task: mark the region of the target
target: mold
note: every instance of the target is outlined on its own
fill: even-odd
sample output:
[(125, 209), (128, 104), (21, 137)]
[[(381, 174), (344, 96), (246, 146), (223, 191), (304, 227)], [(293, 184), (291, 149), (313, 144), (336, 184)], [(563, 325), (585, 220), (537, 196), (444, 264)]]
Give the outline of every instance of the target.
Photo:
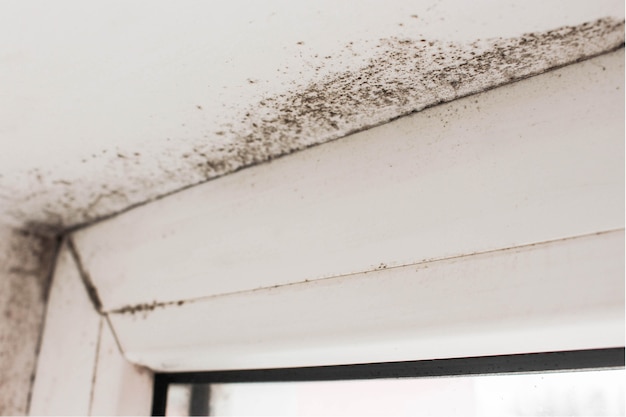
[(51, 271), (59, 244), (59, 239), (55, 236), (50, 236), (38, 233), (32, 230), (20, 230), (4, 227), (0, 225), (0, 233), (4, 242), (2, 251), (0, 254), (0, 272), (18, 276), (24, 280), (34, 280), (38, 283), (36, 285), (40, 290), (40, 300), (44, 303), (47, 299), (47, 292), (49, 285)]
[[(624, 21), (606, 17), (597, 21), (509, 38), (484, 39), (466, 43), (445, 42), (426, 38), (417, 32), (414, 36), (383, 38), (367, 49), (375, 52), (347, 70), (331, 72), (330, 65), (352, 55), (358, 46), (351, 42), (332, 54), (322, 53), (310, 63), (311, 71), (302, 84), (287, 86), (282, 92), (261, 97), (257, 101), (224, 110), (223, 122), (207, 124), (205, 130), (192, 133), (183, 129), (179, 134), (190, 136), (170, 141), (169, 135), (157, 146), (144, 149), (128, 149), (100, 154), (81, 165), (78, 159), (75, 171), (51, 172), (33, 171), (0, 178), (2, 210), (19, 226), (50, 234), (71, 230), (223, 175), (382, 124), (423, 109), (519, 80), (621, 48), (624, 43)], [(242, 80), (242, 87), (259, 88), (267, 80), (259, 80), (251, 74)], [(189, 105), (196, 117), (203, 117), (205, 110), (195, 101)], [(278, 72), (290, 69), (277, 67)], [(22, 184), (18, 189), (10, 184)]]
[(55, 237), (41, 236), (30, 231), (16, 230), (0, 225), (0, 313), (2, 318), (0, 322), (0, 402), (0, 415), (26, 415), (30, 389), (35, 369), (39, 340), (42, 328), (49, 285), (59, 242)]
[(294, 89), (286, 94), (266, 97), (248, 108), (239, 123), (226, 126), (222, 129), (230, 139), (227, 152), (216, 152), (206, 145), (203, 152), (193, 149), (201, 162), (195, 165), (205, 179), (210, 179), (237, 169), (267, 161), (313, 145), (336, 139), (359, 130), (365, 129), (426, 108), (541, 73), (547, 70), (594, 56), (623, 45), (624, 22), (608, 18), (576, 26), (568, 26), (542, 33), (528, 33), (516, 38), (483, 40), (465, 44), (446, 43), (433, 40), (398, 38), (381, 39), (379, 45), (380, 51), (363, 67), (333, 74)]
[(180, 300), (179, 301), (161, 302), (154, 301), (151, 303), (144, 303), (135, 305), (131, 305), (110, 311), (109, 314), (127, 314), (146, 313), (154, 310), (158, 308), (164, 308), (170, 306), (182, 306), (188, 301)]

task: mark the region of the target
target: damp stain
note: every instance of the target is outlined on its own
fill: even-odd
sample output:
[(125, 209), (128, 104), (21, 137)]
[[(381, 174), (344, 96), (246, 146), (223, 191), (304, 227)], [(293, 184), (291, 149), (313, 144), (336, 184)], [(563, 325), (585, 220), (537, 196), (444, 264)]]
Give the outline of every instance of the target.
[[(102, 171), (99, 177), (51, 182), (47, 173), (35, 172), (28, 175), (34, 191), (13, 202), (8, 213), (33, 230), (55, 233), (83, 226), (200, 183), (316, 145), (382, 124), (429, 107), (481, 92), (624, 47), (624, 20), (605, 18), (596, 21), (508, 38), (485, 39), (465, 43), (445, 42), (419, 36), (386, 38), (371, 46), (375, 52), (354, 68), (318, 76), (310, 81), (251, 103), (228, 117), (229, 122), (210, 127), (207, 132), (176, 142), (177, 149), (167, 149), (157, 159), (142, 152), (116, 152), (100, 156)], [(202, 105), (192, 102), (190, 108), (201, 115)], [(314, 66), (333, 59), (319, 55)], [(250, 77), (243, 83), (254, 84), (263, 81)], [(352, 52), (353, 41), (343, 48)], [(110, 173), (116, 173), (113, 182)]]

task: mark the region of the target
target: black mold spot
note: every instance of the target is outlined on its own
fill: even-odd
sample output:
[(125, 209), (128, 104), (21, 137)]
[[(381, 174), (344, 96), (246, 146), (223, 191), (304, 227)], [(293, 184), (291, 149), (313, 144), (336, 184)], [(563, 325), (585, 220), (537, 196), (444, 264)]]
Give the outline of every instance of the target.
[(112, 311), (109, 313), (118, 314), (127, 314), (146, 313), (154, 310), (158, 308), (164, 308), (170, 306), (181, 306), (187, 303), (183, 300), (178, 301), (166, 302), (160, 302), (154, 301), (151, 303), (146, 303), (123, 307)]

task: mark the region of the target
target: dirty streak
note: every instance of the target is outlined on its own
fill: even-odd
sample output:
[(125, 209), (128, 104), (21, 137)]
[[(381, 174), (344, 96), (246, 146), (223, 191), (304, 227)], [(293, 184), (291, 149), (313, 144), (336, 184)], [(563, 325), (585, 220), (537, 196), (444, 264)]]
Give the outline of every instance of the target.
[(100, 314), (102, 314), (102, 305), (97, 289), (94, 284), (89, 274), (85, 268), (78, 251), (71, 237), (68, 237), (67, 240), (68, 247), (73, 257), (85, 288), (95, 310)]

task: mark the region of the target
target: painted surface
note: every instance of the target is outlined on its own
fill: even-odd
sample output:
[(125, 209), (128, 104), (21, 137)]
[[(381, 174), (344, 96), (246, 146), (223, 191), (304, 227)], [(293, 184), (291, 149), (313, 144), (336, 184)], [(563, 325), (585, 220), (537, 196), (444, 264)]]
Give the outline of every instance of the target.
[(35, 368), (40, 335), (43, 324), (49, 278), (55, 254), (56, 240), (47, 238), (43, 238), (24, 232), (19, 232), (0, 226), (0, 415), (22, 415), (26, 414)]
[(56, 231), (98, 219), (185, 187), (322, 142), (329, 141), (431, 105), (502, 84), (619, 47), (624, 41), (624, 2), (612, 1), (556, 1), (542, 2), (484, 1), (477, 3), (443, 1), (247, 2), (212, 3), (189, 2), (183, 7), (169, 3), (109, 2), (99, 4), (2, 2), (0, 14), (0, 221), (41, 231)]

